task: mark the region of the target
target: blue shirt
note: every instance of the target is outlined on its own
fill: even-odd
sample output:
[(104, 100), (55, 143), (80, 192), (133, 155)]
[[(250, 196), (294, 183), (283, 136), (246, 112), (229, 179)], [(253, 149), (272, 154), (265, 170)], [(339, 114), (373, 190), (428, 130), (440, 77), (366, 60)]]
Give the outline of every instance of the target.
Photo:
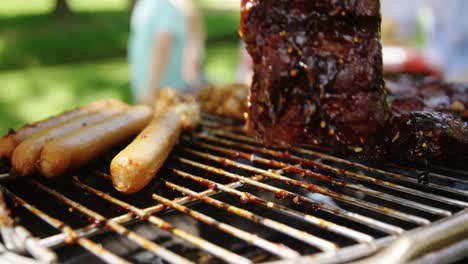
[(187, 85), (183, 78), (182, 73), (185, 44), (188, 38), (188, 32), (186, 19), (182, 11), (175, 6), (170, 0), (139, 0), (136, 5), (132, 14), (131, 23), (131, 31), (129, 43), (129, 57), (131, 86), (134, 97), (141, 96), (146, 88), (150, 78), (150, 73), (151, 61), (155, 37), (160, 33), (170, 33), (172, 36), (172, 43), (169, 57), (159, 84), (156, 88), (169, 86), (176, 89), (182, 90), (186, 89)]

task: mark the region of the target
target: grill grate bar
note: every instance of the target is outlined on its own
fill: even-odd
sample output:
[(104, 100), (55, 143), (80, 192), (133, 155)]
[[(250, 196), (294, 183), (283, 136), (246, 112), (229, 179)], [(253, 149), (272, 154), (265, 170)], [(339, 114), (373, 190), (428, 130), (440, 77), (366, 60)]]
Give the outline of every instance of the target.
[(247, 232), (237, 228), (214, 219), (206, 215), (181, 205), (176, 204), (165, 198), (155, 194), (153, 194), (153, 199), (166, 206), (176, 210), (193, 218), (197, 220), (213, 227), (228, 234), (238, 238), (250, 244), (254, 245), (267, 251), (273, 254), (286, 259), (293, 259), (299, 257), (300, 255), (298, 252), (284, 245), (274, 243), (266, 240), (256, 235), (251, 234)]
[[(428, 199), (465, 208), (468, 207), (468, 203), (442, 196), (421, 191), (396, 184), (364, 175), (360, 173), (356, 173), (348, 170), (338, 168), (308, 159), (306, 159), (290, 154), (286, 154), (281, 152), (263, 148), (254, 147), (249, 145), (228, 140), (224, 140), (216, 138), (219, 142), (228, 145), (241, 147), (248, 150), (270, 155), (280, 158), (286, 158), (299, 163), (310, 165), (310, 166), (326, 170), (333, 173), (341, 174), (361, 180), (379, 185), (387, 188)], [(325, 159), (339, 163), (363, 169), (369, 172), (376, 173), (411, 181), (412, 183), (416, 183), (416, 181), (400, 174), (385, 171), (373, 168), (357, 163), (352, 162), (332, 156), (305, 149), (295, 149), (300, 153), (313, 156), (317, 158)], [(240, 140), (247, 141), (251, 143), (256, 143), (250, 139), (251, 138), (224, 131), (214, 130), (210, 133), (231, 138), (235, 140)], [(206, 136), (206, 135), (198, 134), (204, 138), (211, 139), (215, 137)], [(459, 190), (451, 188), (451, 192)]]
[[(171, 224), (158, 217), (148, 215), (142, 210), (125, 202), (119, 200), (107, 194), (92, 187), (79, 182), (75, 180), (75, 185), (85, 190), (94, 194), (99, 197), (117, 205), (126, 210), (128, 210), (135, 214), (141, 218), (147, 220), (161, 229), (170, 233), (182, 239), (187, 241), (200, 248), (228, 262), (241, 263), (249, 263), (251, 262), (247, 259), (227, 250), (226, 250), (203, 239), (190, 234), (180, 229), (175, 227)], [(160, 204), (165, 205), (164, 202)]]
[[(136, 253), (135, 258), (157, 256), (167, 263), (192, 263), (198, 259), (235, 263), (248, 263), (271, 260), (295, 262), (301, 260), (327, 260), (345, 254), (353, 247), (359, 248), (350, 259), (368, 254), (404, 233), (409, 235), (414, 231), (431, 229), (431, 224), (456, 217), (460, 210), (468, 208), (468, 191), (459, 186), (468, 185), (467, 173), (432, 166), (434, 181), (425, 189), (416, 182), (417, 169), (388, 164), (386, 169), (373, 168), (363, 163), (357, 163), (307, 148), (295, 148), (285, 152), (267, 148), (248, 136), (240, 123), (211, 115), (203, 114), (201, 129), (188, 135), (184, 135), (161, 172), (155, 179), (156, 183), (137, 195), (127, 198), (110, 189), (110, 173), (90, 168), (91, 175), (97, 175), (99, 179), (87, 179), (85, 171), (57, 185), (39, 179), (27, 178), (10, 186), (24, 183), (29, 186), (12, 189), (1, 184), (0, 190), (40, 220), (58, 230), (58, 234), (40, 240), (41, 245), (51, 247), (75, 243), (104, 261), (112, 263), (129, 263), (124, 258), (97, 243), (102, 237), (88, 238), (108, 231), (114, 237), (124, 238), (149, 255)], [(75, 221), (65, 222), (46, 204), (40, 210), (20, 197), (33, 197), (28, 194), (29, 187), (39, 189), (41, 197), (51, 198), (78, 213), (80, 226), (84, 216), (86, 226), (72, 230)], [(148, 239), (144, 230), (150, 228), (165, 234), (158, 243)], [(190, 226), (198, 229), (200, 234), (183, 230), (186, 219)], [(0, 181), (17, 181), (9, 174), (0, 174)], [(142, 229), (133, 229), (133, 224), (141, 224)], [(183, 222), (166, 220), (174, 216)], [(165, 191), (150, 191), (156, 187)], [(63, 220), (74, 215), (65, 214)], [(103, 204), (112, 206), (104, 209)]]
[[(437, 169), (453, 173), (462, 175), (467, 176), (468, 176), (468, 172), (466, 171), (459, 170), (457, 169), (449, 168), (437, 165), (432, 165), (432, 167)], [(464, 182), (466, 182), (465, 180)]]
[(199, 195), (195, 192), (189, 189), (164, 180), (163, 181), (168, 187), (183, 193), (187, 195), (193, 196), (202, 201), (213, 206), (223, 209), (229, 212), (239, 216), (250, 220), (255, 223), (259, 223), (265, 226), (282, 233), (295, 238), (311, 245), (318, 248), (323, 251), (333, 251), (337, 249), (337, 246), (333, 243), (329, 241), (319, 238), (308, 233), (291, 227), (283, 224), (274, 220), (257, 215), (247, 210), (222, 202), (213, 198), (203, 196)]
[[(362, 243), (369, 243), (374, 240), (371, 236), (362, 233), (310, 215), (298, 212), (273, 202), (268, 202), (252, 194), (243, 192), (215, 182), (174, 169), (172, 170), (175, 174), (184, 178), (192, 180), (204, 185), (211, 186), (230, 194), (238, 197), (244, 201), (248, 200), (261, 205), (266, 208), (272, 208), (277, 210), (282, 213), (310, 223), (318, 227), (331, 231)], [(332, 244), (328, 241), (322, 239), (318, 240), (316, 237), (288, 226), (280, 223), (273, 225), (276, 221), (256, 215), (248, 211), (222, 202), (212, 198), (197, 194), (192, 191), (185, 188), (163, 180), (168, 187), (173, 188), (188, 195), (193, 196), (200, 200), (217, 207), (222, 208), (234, 214), (250, 219), (255, 222), (259, 222), (271, 228), (310, 244), (324, 251), (336, 250), (336, 245)]]
[(10, 198), (28, 211), (36, 216), (42, 220), (49, 225), (56, 229), (61, 231), (64, 236), (66, 236), (66, 242), (69, 243), (76, 242), (82, 247), (99, 258), (106, 262), (111, 263), (127, 264), (129, 262), (125, 260), (103, 248), (99, 245), (86, 238), (78, 238), (76, 234), (71, 227), (67, 225), (61, 221), (47, 214), (41, 210), (32, 205), (28, 203), (23, 199), (15, 194), (4, 186), (0, 185), (0, 190)]
[[(396, 178), (402, 181), (414, 184), (419, 185), (417, 179), (411, 178), (397, 173), (385, 171), (368, 166), (358, 163), (351, 162), (344, 159), (339, 158), (329, 155), (321, 153), (311, 150), (302, 149), (298, 149), (299, 152), (313, 156), (323, 159), (326, 159), (348, 165), (353, 165), (362, 169), (372, 172), (379, 173), (386, 176)], [(465, 196), (468, 195), (468, 191), (458, 189), (450, 187), (444, 186), (434, 183), (429, 183), (427, 187), (430, 189), (440, 190), (446, 192)], [(464, 203), (463, 206), (468, 208), (468, 203)]]
[[(418, 181), (409, 177), (397, 173), (385, 171), (367, 166), (363, 164), (353, 162), (333, 156), (315, 151), (309, 149), (299, 148), (293, 148), (294, 151), (311, 156), (352, 166), (372, 172), (379, 173), (389, 177), (393, 177), (405, 182), (414, 184), (418, 186)], [(230, 124), (220, 125), (216, 126), (215, 123), (211, 122), (205, 123), (205, 120), (200, 123), (204, 126), (210, 127), (213, 133), (230, 134), (241, 140), (256, 144), (258, 142), (253, 139), (246, 136), (245, 130), (237, 126)], [(465, 196), (468, 195), (468, 191), (458, 189), (440, 185), (435, 183), (430, 183), (427, 187), (456, 194)], [(237, 133), (239, 134), (237, 135), (224, 130), (230, 130)], [(219, 131), (220, 128), (224, 129), (223, 131)], [(465, 204), (464, 207), (468, 207)]]
[[(363, 186), (345, 182), (340, 180), (304, 169), (296, 165), (268, 159), (256, 156), (255, 154), (251, 154), (211, 145), (199, 142), (193, 142), (194, 145), (205, 148), (221, 152), (230, 155), (235, 155), (267, 165), (275, 167), (282, 170), (300, 174), (302, 176), (306, 176), (316, 178), (331, 183), (332, 185), (344, 187), (370, 195), (380, 199), (404, 205), (419, 210), (442, 216), (450, 216), (452, 212), (405, 199), (401, 198), (365, 187)], [(224, 143), (226, 141), (206, 136), (200, 136), (201, 138), (211, 140), (212, 138), (214, 142)], [(304, 164), (303, 162), (298, 164)]]
[(7, 173), (0, 173), (0, 181), (9, 179), (13, 178), (11, 174)]
[[(239, 229), (223, 223), (221, 223), (207, 216), (190, 209), (182, 205), (172, 202), (165, 198), (155, 194), (153, 194), (153, 198), (165, 206), (170, 207), (177, 210), (209, 225), (216, 227), (229, 234), (237, 237), (251, 244), (255, 245), (283, 258), (296, 258), (300, 256), (299, 253), (285, 246), (272, 243), (249, 233), (243, 231)], [(94, 194), (134, 213), (144, 219), (150, 217), (141, 210), (131, 205), (116, 199), (91, 187), (81, 183), (75, 178), (74, 184), (81, 188)]]
[[(468, 181), (463, 179), (451, 177), (451, 176), (442, 175), (438, 173), (434, 172), (430, 172), (430, 177), (432, 178), (436, 178), (452, 182), (457, 183), (468, 185)], [(411, 172), (418, 174), (423, 173), (423, 171), (415, 169), (414, 169), (408, 167), (404, 167), (405, 170)], [(432, 166), (431, 164), (431, 167), (435, 167), (437, 166)], [(402, 166), (399, 167), (403, 168)], [(394, 164), (393, 166), (395, 166)]]
[[(239, 180), (244, 182), (251, 186), (257, 187), (266, 191), (268, 191), (274, 194), (279, 198), (290, 198), (294, 201), (306, 203), (311, 205), (316, 208), (319, 208), (329, 213), (343, 217), (350, 220), (356, 221), (360, 223), (365, 224), (376, 229), (389, 234), (400, 234), (404, 231), (402, 228), (368, 217), (355, 213), (339, 208), (330, 206), (321, 202), (315, 201), (307, 197), (266, 184), (235, 174), (210, 166), (196, 162), (194, 162), (184, 158), (178, 158), (180, 162), (211, 172), (216, 171), (218, 175), (224, 176), (234, 180)], [(248, 201), (249, 197), (242, 196), (246, 198)]]
[(393, 209), (368, 202), (342, 194), (334, 192), (324, 187), (296, 180), (283, 176), (278, 173), (257, 168), (236, 162), (235, 161), (192, 149), (188, 148), (184, 148), (188, 153), (227, 165), (246, 170), (256, 174), (259, 174), (264, 176), (287, 184), (296, 186), (309, 191), (319, 193), (353, 205), (368, 209), (402, 220), (420, 225), (425, 225), (430, 224), (430, 221), (422, 217), (412, 215)]
[(57, 191), (53, 190), (39, 182), (35, 180), (31, 180), (32, 184), (63, 202), (87, 216), (93, 218), (97, 225), (103, 225), (107, 227), (111, 230), (121, 235), (134, 242), (138, 245), (147, 250), (159, 256), (167, 261), (171, 263), (193, 263), (185, 258), (174, 253), (160, 246), (153, 242), (148, 240), (143, 237), (119, 224), (109, 221), (103, 216), (70, 199), (65, 196)]
[[(100, 232), (102, 229), (97, 228), (95, 224), (90, 224), (90, 225), (74, 230), (78, 237), (87, 237), (92, 236)], [(53, 247), (61, 244), (65, 241), (66, 237), (62, 234), (57, 235), (42, 239), (40, 243), (44, 246)], [(108, 221), (120, 224), (124, 224), (128, 223), (134, 219), (134, 212), (130, 212), (110, 219)], [(165, 208), (163, 205), (160, 204), (143, 209), (144, 215), (150, 215), (158, 213), (164, 210)], [(185, 204), (190, 202), (193, 200), (189, 197), (181, 197), (174, 199), (174, 202), (181, 204)], [(233, 188), (237, 188), (243, 186), (243, 183), (237, 181), (226, 185)], [(94, 174), (105, 178), (110, 180), (110, 175), (99, 171), (94, 171)], [(212, 190), (206, 190), (206, 191), (199, 193), (206, 196), (210, 196), (219, 192)], [(252, 177), (252, 180), (257, 180), (264, 177), (261, 176)]]

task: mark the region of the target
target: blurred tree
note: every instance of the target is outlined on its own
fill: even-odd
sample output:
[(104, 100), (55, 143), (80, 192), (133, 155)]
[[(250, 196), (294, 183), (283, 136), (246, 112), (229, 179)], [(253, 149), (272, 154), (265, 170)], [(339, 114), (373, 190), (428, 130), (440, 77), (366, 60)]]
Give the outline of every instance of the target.
[(62, 17), (70, 15), (72, 12), (69, 5), (68, 4), (67, 0), (56, 0), (56, 2), (55, 6), (53, 10), (53, 14), (56, 16)]

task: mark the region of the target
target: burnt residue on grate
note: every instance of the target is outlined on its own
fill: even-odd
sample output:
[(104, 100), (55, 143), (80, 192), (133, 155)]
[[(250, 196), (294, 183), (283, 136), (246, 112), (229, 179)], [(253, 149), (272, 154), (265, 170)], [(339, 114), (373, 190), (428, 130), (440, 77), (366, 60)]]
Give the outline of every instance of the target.
[[(185, 134), (155, 179), (143, 191), (133, 195), (123, 195), (114, 190), (108, 169), (113, 153), (100, 158), (82, 170), (70, 173), (56, 180), (47, 180), (39, 176), (1, 181), (0, 186), (17, 221), (25, 226), (47, 246), (55, 249), (63, 262), (74, 263), (99, 260), (116, 263), (136, 262), (141, 263), (255, 263), (308, 256), (314, 257), (323, 252), (334, 253), (353, 245), (372, 245), (378, 241), (395, 237), (415, 228), (426, 226), (468, 208), (468, 174), (464, 171), (435, 167), (432, 173), (433, 180), (427, 188), (417, 184), (417, 174), (421, 172), (421, 168), (397, 165), (369, 164), (334, 156), (324, 151), (302, 148), (296, 148), (286, 151), (266, 148), (245, 134), (242, 123), (205, 114), (200, 129), (190, 134)], [(3, 163), (0, 167), (8, 171), (8, 164)]]

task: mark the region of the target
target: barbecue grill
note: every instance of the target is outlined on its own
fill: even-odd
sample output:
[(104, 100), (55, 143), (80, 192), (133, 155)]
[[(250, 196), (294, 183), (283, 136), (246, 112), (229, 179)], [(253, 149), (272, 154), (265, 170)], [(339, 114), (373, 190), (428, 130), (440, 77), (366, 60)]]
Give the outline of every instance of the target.
[(418, 185), (417, 175), (422, 172), (418, 167), (387, 164), (383, 167), (334, 156), (318, 150), (299, 148), (284, 151), (266, 148), (245, 134), (240, 122), (203, 113), (200, 130), (184, 135), (155, 180), (139, 194), (123, 195), (113, 190), (108, 169), (111, 156), (97, 160), (84, 169), (53, 181), (38, 177), (14, 179), (6, 173), (0, 187), (13, 217), (39, 240), (39, 245), (54, 250), (60, 262), (69, 263), (96, 262), (127, 263), (227, 263), (340, 263), (354, 261), (373, 263), (392, 262), (435, 263), (439, 261), (454, 262), (466, 257), (468, 244), (468, 172), (434, 166), (431, 169), (431, 183), (427, 186)]

